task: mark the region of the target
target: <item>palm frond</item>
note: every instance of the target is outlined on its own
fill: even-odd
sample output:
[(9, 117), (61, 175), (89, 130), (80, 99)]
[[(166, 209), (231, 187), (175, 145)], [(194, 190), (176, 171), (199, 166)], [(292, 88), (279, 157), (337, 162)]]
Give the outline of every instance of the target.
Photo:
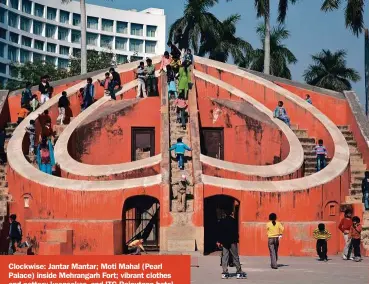
[(326, 12), (327, 11), (332, 11), (338, 9), (341, 3), (341, 0), (325, 0), (322, 5), (321, 8), (321, 10)]
[(347, 0), (347, 5), (345, 9), (345, 23), (347, 28), (351, 29), (353, 33), (357, 36), (361, 33), (364, 27), (364, 17), (363, 19), (364, 11), (364, 7), (365, 3), (364, 0)]

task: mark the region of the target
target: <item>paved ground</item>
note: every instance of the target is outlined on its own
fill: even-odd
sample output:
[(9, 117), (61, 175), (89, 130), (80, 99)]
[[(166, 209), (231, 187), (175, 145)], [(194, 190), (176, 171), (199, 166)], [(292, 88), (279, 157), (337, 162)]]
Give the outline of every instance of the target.
[[(202, 256), (197, 258), (193, 258), (192, 264), (197, 264), (200, 266), (191, 268), (191, 283), (200, 284), (209, 284), (225, 283), (239, 283), (243, 281), (250, 283), (264, 284), (268, 283), (279, 284), (343, 284), (365, 284), (369, 283), (369, 258), (365, 258), (362, 262), (345, 261), (337, 256), (331, 257), (330, 261), (326, 263), (317, 261), (315, 258), (305, 257), (281, 257), (279, 263), (282, 267), (277, 270), (270, 269), (269, 257), (241, 257), (241, 262), (243, 270), (248, 273), (248, 279), (242, 280), (233, 279), (221, 280), (221, 273), (220, 260), (219, 256)], [(235, 268), (230, 268), (228, 272), (235, 272)]]

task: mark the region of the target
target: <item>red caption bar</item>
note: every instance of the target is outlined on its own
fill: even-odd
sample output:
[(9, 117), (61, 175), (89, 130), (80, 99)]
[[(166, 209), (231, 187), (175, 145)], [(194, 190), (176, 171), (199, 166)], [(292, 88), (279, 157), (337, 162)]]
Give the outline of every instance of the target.
[(0, 256), (0, 283), (3, 284), (190, 284), (190, 256)]

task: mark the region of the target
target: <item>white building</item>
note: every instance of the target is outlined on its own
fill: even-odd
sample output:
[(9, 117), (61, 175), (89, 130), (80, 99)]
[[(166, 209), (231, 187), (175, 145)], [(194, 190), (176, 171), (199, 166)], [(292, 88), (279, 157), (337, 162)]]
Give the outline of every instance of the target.
[[(11, 78), (11, 68), (8, 64), (17, 62), (24, 63), (28, 61), (45, 60), (52, 62), (60, 68), (67, 68), (69, 57), (79, 52), (81, 35), (80, 26), (80, 4), (76, 1), (66, 4), (61, 4), (61, 0), (0, 0), (0, 82)], [(126, 62), (133, 56), (140, 59), (164, 53), (166, 44), (166, 20), (163, 9), (150, 8), (139, 12), (132, 10), (128, 11), (87, 4), (87, 41), (88, 49), (93, 49), (99, 51), (113, 51), (116, 55), (116, 60), (118, 64)]]

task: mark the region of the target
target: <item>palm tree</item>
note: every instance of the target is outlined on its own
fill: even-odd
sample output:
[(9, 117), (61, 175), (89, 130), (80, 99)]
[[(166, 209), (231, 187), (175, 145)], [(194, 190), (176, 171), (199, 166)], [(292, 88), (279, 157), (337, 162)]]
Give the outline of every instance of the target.
[[(295, 56), (282, 42), (287, 39), (290, 35), (289, 31), (285, 29), (284, 25), (280, 25), (273, 28), (270, 35), (270, 74), (275, 76), (284, 78), (291, 79), (291, 73), (288, 66), (290, 64), (296, 64), (297, 60)], [(261, 48), (254, 51), (251, 60), (245, 59), (247, 60), (237, 62), (235, 63), (243, 67), (249, 68), (256, 71), (263, 72), (265, 67), (264, 62), (265, 54), (265, 50)], [(266, 28), (264, 24), (260, 24), (256, 30), (260, 38), (262, 46), (265, 40), (265, 30)]]
[[(87, 48), (86, 39), (87, 35), (86, 24), (86, 0), (78, 0), (80, 1), (81, 19), (81, 74), (86, 74), (87, 72)], [(73, 1), (74, 0), (61, 0), (62, 4), (67, 4)]]
[(221, 23), (212, 13), (208, 12), (209, 8), (213, 7), (219, 0), (187, 0), (184, 11), (183, 17), (179, 18), (171, 25), (169, 33), (169, 39), (172, 40), (174, 35), (174, 32), (179, 29), (182, 29), (184, 38), (184, 40), (187, 44), (187, 46), (191, 46), (194, 51), (194, 53), (198, 53), (199, 46), (199, 42), (203, 42), (205, 38), (209, 36), (216, 37), (217, 33), (221, 25)]
[[(365, 0), (346, 0), (345, 15), (345, 20), (346, 28), (351, 29), (353, 33), (357, 36), (363, 32), (364, 26), (364, 21), (363, 17), (364, 13)], [(321, 10), (327, 12), (339, 9), (342, 2), (341, 0), (325, 0), (321, 6)]]
[(236, 25), (240, 18), (240, 14), (235, 14), (230, 16), (222, 22), (218, 37), (214, 36), (214, 34), (210, 34), (206, 37), (204, 39), (200, 48), (199, 53), (200, 56), (204, 56), (205, 54), (209, 54), (209, 58), (217, 61), (226, 62), (231, 54), (236, 61), (240, 60), (244, 53), (247, 55), (252, 52), (252, 48), (250, 44), (241, 38), (236, 37)]
[(346, 50), (339, 50), (333, 53), (329, 50), (324, 50), (324, 48), (321, 52), (312, 56), (313, 62), (304, 73), (304, 79), (308, 84), (336, 91), (341, 92), (345, 90), (351, 90), (351, 85), (350, 81), (357, 82), (361, 79), (359, 73), (354, 69), (346, 67)]

